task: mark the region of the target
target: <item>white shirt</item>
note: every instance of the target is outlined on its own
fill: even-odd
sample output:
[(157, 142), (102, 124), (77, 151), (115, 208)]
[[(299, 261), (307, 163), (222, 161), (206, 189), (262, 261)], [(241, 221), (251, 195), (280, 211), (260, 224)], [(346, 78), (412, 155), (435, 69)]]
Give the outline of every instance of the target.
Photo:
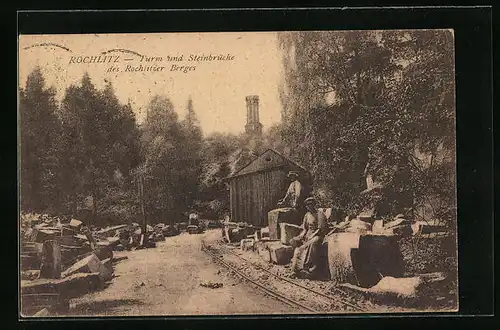
[(289, 200), (289, 204), (292, 208), (297, 206), (298, 197), (299, 199), (302, 189), (302, 184), (297, 180), (296, 180), (291, 183), (290, 184), (286, 194), (283, 200), (284, 204), (285, 203)]

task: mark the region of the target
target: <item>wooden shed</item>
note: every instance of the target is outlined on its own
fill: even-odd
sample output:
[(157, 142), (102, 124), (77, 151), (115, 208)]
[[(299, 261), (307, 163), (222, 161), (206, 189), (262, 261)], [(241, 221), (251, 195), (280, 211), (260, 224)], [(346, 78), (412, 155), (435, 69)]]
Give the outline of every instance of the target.
[(267, 215), (269, 211), (276, 208), (277, 203), (285, 194), (290, 182), (287, 177), (288, 171), (297, 171), (300, 175), (300, 180), (306, 187), (311, 187), (311, 177), (309, 172), (299, 165), (282, 155), (272, 149), (268, 149), (258, 157), (229, 178), (230, 196), (231, 222), (245, 222), (256, 226), (267, 227)]

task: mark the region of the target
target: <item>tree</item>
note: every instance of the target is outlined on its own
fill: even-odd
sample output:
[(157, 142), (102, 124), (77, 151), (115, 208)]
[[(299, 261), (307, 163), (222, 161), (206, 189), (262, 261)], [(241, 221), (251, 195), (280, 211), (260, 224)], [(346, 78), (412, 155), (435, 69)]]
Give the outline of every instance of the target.
[(45, 81), (40, 67), (36, 67), (28, 76), (25, 88), (20, 90), (19, 106), (20, 124), (20, 194), (21, 208), (25, 211), (45, 212), (46, 211), (55, 212), (62, 196), (58, 188), (60, 181), (59, 173), (61, 169), (59, 161), (60, 151), (60, 143), (59, 139), (61, 126), (57, 114), (57, 104), (55, 98), (55, 89), (45, 87)]
[(185, 210), (185, 197), (179, 193), (179, 187), (184, 187), (186, 165), (184, 156), (184, 132), (181, 124), (178, 120), (178, 116), (171, 101), (166, 96), (154, 96), (148, 104), (147, 115), (143, 129), (142, 140), (144, 165), (146, 170), (144, 183), (145, 187), (145, 201), (148, 215), (156, 219), (160, 219), (165, 217), (171, 221), (175, 221), (181, 211)]
[[(448, 206), (455, 205), (450, 199), (454, 179), (437, 174), (450, 169), (454, 152), (453, 37), (449, 31), (369, 31), (281, 33), (279, 39), (284, 52), (285, 84), (280, 88), (283, 107), (283, 139), (292, 146), (292, 151), (311, 171), (315, 179), (317, 192), (324, 201), (345, 208), (358, 210), (374, 201), (359, 199), (360, 193), (365, 188), (364, 181), (365, 169), (385, 186), (383, 197), (392, 203), (392, 212), (421, 205), (429, 194), (439, 194), (448, 201)], [(435, 161), (424, 167), (423, 158), (436, 159), (437, 154), (450, 154), (439, 169)]]
[(180, 142), (182, 146), (179, 151), (180, 152), (178, 160), (183, 169), (182, 175), (185, 179), (180, 182), (179, 193), (185, 196), (184, 206), (187, 208), (191, 208), (195, 200), (198, 199), (199, 187), (199, 179), (202, 169), (202, 157), (201, 152), (203, 141), (203, 136), (193, 107), (193, 103), (190, 97), (187, 104), (187, 114), (181, 124), (183, 132), (183, 138)]
[(140, 135), (132, 108), (130, 104), (122, 105), (115, 95), (111, 82), (108, 81), (104, 89), (98, 93), (102, 107), (102, 111), (106, 111), (108, 114), (107, 128), (108, 132), (106, 144), (108, 146), (101, 152), (106, 153), (107, 162), (110, 170), (106, 174), (106, 184), (102, 189), (102, 194), (99, 207), (101, 216), (113, 219), (129, 220), (133, 219), (133, 215), (138, 213), (135, 186), (132, 181), (134, 179), (132, 171), (140, 164)]
[(213, 214), (214, 216), (221, 217), (229, 211), (229, 194), (225, 180), (231, 173), (234, 154), (238, 152), (240, 144), (239, 138), (235, 135), (229, 134), (214, 133), (206, 137), (203, 142), (202, 155), (202, 171), (200, 177), (200, 192), (198, 205), (206, 211)]
[(335, 34), (324, 32), (309, 33), (285, 33), (279, 37), (285, 53), (285, 86), (281, 88), (284, 111), (283, 116), (283, 136), (285, 141), (294, 147), (292, 154), (311, 170), (316, 182), (318, 192), (322, 192), (323, 202), (336, 204), (346, 208), (352, 196), (360, 193), (362, 189), (362, 173), (368, 158), (367, 143), (358, 143), (343, 139), (345, 128), (353, 122), (368, 108), (375, 107), (383, 101), (375, 87), (380, 85), (381, 77), (387, 75), (391, 65), (386, 51), (379, 46), (374, 33), (346, 32)]
[(61, 113), (63, 124), (64, 175), (63, 190), (67, 198), (66, 203), (69, 213), (76, 214), (90, 206), (92, 211), (92, 221), (95, 223), (106, 218), (111, 221), (117, 217), (109, 210), (114, 208), (116, 203), (124, 203), (124, 199), (130, 201), (131, 197), (130, 172), (139, 162), (139, 133), (136, 126), (134, 116), (130, 105), (121, 105), (116, 97), (111, 83), (107, 82), (105, 88), (100, 91), (95, 88), (88, 74), (84, 74), (79, 86), (72, 85), (67, 89), (62, 102)]

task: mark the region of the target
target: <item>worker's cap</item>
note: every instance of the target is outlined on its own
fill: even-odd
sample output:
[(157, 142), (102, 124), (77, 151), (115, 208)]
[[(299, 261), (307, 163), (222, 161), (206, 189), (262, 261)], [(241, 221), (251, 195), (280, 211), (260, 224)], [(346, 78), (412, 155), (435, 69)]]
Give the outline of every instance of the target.
[(299, 175), (299, 173), (295, 171), (290, 171), (287, 176), (290, 177), (298, 177)]
[(313, 197), (309, 197), (305, 199), (304, 202), (306, 204), (314, 204), (316, 203), (316, 199)]

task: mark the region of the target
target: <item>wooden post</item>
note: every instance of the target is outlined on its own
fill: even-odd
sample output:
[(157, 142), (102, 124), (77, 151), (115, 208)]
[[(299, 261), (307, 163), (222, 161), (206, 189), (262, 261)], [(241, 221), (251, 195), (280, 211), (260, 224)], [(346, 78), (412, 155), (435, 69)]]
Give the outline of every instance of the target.
[(40, 270), (40, 278), (46, 278), (57, 279), (61, 278), (61, 250), (59, 242), (55, 240), (48, 240), (43, 243), (43, 247), (42, 264)]
[(141, 240), (141, 245), (144, 246), (147, 244), (147, 222), (145, 209), (144, 204), (144, 187), (143, 176), (145, 169), (144, 165), (136, 171), (136, 178), (138, 186), (138, 193), (140, 201), (141, 210), (143, 221)]
[(140, 179), (140, 192), (141, 210), (143, 218), (143, 234), (146, 235), (147, 231), (147, 223), (145, 210), (144, 203), (144, 189), (143, 176), (141, 172)]

